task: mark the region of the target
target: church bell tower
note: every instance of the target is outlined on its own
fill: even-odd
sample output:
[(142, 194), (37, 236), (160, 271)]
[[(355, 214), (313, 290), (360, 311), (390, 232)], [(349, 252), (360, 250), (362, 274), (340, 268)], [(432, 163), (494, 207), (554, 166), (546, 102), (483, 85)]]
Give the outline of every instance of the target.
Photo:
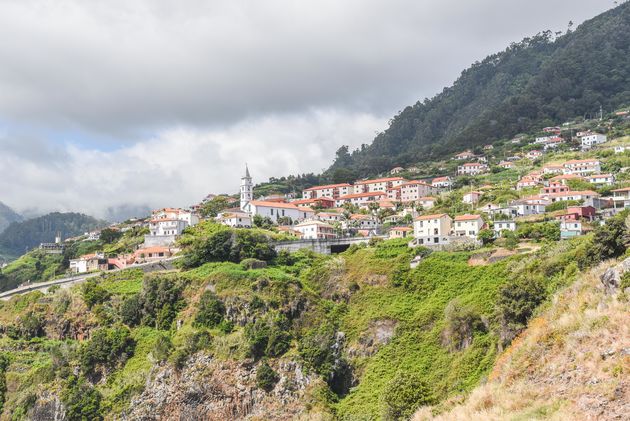
[(246, 211), (246, 207), (249, 202), (253, 199), (253, 185), (252, 181), (247, 164), (246, 163), (245, 175), (241, 178), (240, 191), (240, 208), (242, 211)]

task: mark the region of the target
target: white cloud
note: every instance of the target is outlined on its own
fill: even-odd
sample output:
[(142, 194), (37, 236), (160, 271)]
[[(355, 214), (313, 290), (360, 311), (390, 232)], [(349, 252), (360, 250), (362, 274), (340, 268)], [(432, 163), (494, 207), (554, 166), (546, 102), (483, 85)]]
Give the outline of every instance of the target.
[[(318, 172), (329, 165), (337, 148), (344, 143), (356, 147), (385, 126), (385, 119), (362, 113), (350, 113), (330, 109), (290, 115), (273, 115), (247, 120), (222, 130), (202, 130), (190, 127), (180, 127), (167, 130), (152, 138), (112, 151), (101, 151), (68, 144), (57, 148), (34, 141), (24, 140), (11, 144), (5, 139), (0, 139), (5, 151), (0, 157), (0, 166), (5, 174), (12, 174), (0, 180), (2, 200), (19, 211), (80, 211), (101, 217), (105, 217), (109, 208), (128, 206), (133, 207), (185, 206), (195, 203), (209, 192), (236, 193), (245, 162), (249, 163), (250, 169), (257, 182), (264, 181), (270, 177), (309, 172)], [(28, 154), (32, 149), (39, 150), (39, 154)]]

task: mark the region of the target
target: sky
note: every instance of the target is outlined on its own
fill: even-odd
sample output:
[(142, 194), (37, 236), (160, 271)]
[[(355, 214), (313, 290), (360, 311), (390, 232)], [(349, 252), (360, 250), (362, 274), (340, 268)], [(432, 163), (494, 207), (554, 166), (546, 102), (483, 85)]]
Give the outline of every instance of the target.
[(542, 30), (566, 30), (569, 20), (577, 24), (614, 6), (609, 0), (439, 0), (329, 0), (307, 1), (283, 0), (151, 0), (53, 0), (4, 0), (0, 2), (0, 201), (28, 216), (53, 211), (77, 211), (104, 218), (119, 218), (140, 214), (150, 208), (192, 205), (210, 193), (236, 193), (246, 161), (256, 183), (289, 174), (319, 172), (331, 164), (335, 151), (343, 144), (354, 148), (373, 139), (376, 133), (385, 129), (390, 118), (406, 106), (441, 92), (470, 64)]

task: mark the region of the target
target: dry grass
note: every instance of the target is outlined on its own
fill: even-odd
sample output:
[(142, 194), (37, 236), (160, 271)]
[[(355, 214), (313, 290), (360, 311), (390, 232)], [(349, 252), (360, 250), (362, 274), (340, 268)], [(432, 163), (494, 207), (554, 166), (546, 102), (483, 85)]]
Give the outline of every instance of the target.
[(413, 421), (430, 420), (608, 420), (626, 419), (630, 412), (630, 304), (623, 294), (612, 296), (606, 295), (600, 286), (599, 275), (609, 264), (605, 264), (584, 275), (575, 283), (555, 296), (551, 307), (539, 317), (531, 321), (529, 327), (498, 359), (487, 383), (474, 390), (463, 404), (454, 405), (442, 414), (434, 415), (435, 408), (422, 408), (413, 416)]

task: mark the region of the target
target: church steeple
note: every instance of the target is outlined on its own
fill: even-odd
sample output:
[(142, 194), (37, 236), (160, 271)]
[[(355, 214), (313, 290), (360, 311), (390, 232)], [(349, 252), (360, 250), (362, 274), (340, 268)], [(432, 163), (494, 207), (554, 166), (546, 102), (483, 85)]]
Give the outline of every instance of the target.
[(251, 176), (247, 165), (246, 163), (245, 175), (241, 178), (240, 193), (240, 209), (243, 211), (247, 211), (247, 206), (253, 198), (253, 185)]

